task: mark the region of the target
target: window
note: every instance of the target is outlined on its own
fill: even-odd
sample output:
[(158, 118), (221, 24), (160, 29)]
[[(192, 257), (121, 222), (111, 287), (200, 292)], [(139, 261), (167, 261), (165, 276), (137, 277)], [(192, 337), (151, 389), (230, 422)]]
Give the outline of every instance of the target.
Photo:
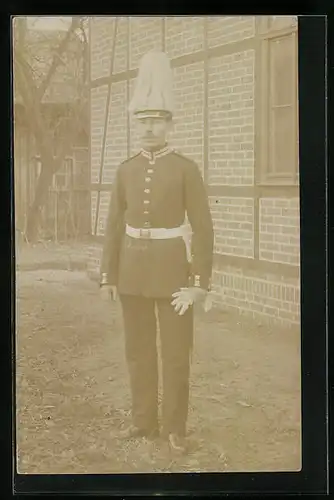
[(294, 184), (298, 183), (298, 85), (297, 43), (296, 22), (295, 17), (285, 16), (268, 16), (261, 19), (260, 28), (260, 44), (261, 57), (259, 85), (259, 101), (261, 120), (260, 128), (261, 132), (261, 138), (259, 142), (261, 150), (261, 183), (286, 184)]
[(275, 16), (266, 16), (267, 21), (267, 25), (270, 31), (271, 30), (278, 30), (287, 28), (288, 29), (297, 25), (297, 17), (295, 16), (283, 16), (277, 15)]
[(71, 158), (66, 158), (64, 161), (63, 165), (58, 172), (54, 175), (54, 179), (53, 186), (56, 189), (68, 189), (73, 187), (73, 159)]

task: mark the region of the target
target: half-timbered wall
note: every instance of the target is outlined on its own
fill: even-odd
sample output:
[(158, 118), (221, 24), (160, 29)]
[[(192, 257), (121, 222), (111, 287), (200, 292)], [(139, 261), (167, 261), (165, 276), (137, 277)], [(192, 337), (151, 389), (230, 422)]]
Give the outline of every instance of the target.
[[(171, 59), (175, 77), (174, 84), (178, 105), (171, 142), (174, 147), (195, 160), (200, 167), (207, 186), (215, 229), (215, 264), (213, 276), (213, 288), (216, 302), (225, 306), (290, 322), (299, 322), (299, 195), (297, 113), (297, 26), (295, 17), (218, 16), (214, 17), (105, 17), (92, 17), (90, 21), (91, 73), (91, 173), (92, 233), (99, 242), (103, 233), (115, 168), (122, 160), (136, 152), (138, 147), (133, 126), (128, 117), (127, 108), (140, 59), (144, 53), (153, 48), (164, 49)], [(101, 248), (100, 242), (92, 249), (91, 270), (97, 270)]]

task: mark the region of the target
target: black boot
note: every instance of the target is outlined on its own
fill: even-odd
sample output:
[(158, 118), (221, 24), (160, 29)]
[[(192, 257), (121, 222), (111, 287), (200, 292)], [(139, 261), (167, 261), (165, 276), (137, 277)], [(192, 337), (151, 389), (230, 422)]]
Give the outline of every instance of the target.
[(121, 431), (120, 436), (120, 437), (124, 439), (139, 438), (155, 439), (155, 438), (159, 437), (159, 430), (157, 429), (151, 429), (149, 430), (145, 429), (141, 429), (133, 425), (131, 425), (125, 429)]
[(181, 453), (185, 453), (187, 449), (186, 442), (185, 438), (177, 434), (173, 433), (170, 433), (168, 437), (168, 443), (171, 450), (175, 452)]

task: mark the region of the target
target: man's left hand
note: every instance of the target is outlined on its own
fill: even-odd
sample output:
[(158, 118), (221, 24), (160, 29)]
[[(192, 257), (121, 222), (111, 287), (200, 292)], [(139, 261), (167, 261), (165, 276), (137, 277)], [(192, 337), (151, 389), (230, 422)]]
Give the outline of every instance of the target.
[(180, 291), (174, 293), (172, 296), (174, 299), (171, 303), (175, 310), (179, 315), (183, 315), (192, 304), (199, 302), (204, 302), (208, 292), (204, 289), (197, 287), (191, 287), (187, 288), (181, 288)]

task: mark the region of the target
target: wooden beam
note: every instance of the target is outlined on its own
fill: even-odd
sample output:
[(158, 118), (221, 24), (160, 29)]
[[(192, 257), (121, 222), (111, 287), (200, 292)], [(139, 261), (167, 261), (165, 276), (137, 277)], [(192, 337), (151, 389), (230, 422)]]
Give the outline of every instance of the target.
[[(110, 66), (110, 74), (106, 105), (105, 112), (105, 116), (103, 133), (101, 155), (100, 161), (99, 176), (99, 183), (102, 184), (103, 171), (105, 154), (107, 137), (107, 131), (109, 119), (110, 106), (111, 100), (111, 91), (112, 87), (111, 82), (111, 78), (113, 74), (114, 68), (115, 53), (117, 37), (118, 25), (119, 18), (115, 17), (114, 23), (114, 27), (112, 45), (111, 59)], [(97, 234), (99, 218), (100, 200), (100, 189), (97, 193), (97, 198), (96, 213), (94, 227), (94, 234)]]
[(259, 185), (255, 186), (255, 189), (259, 198), (267, 197), (280, 198), (299, 198), (300, 193), (300, 189), (299, 185), (294, 184), (280, 185), (272, 185), (269, 184), (265, 185)]
[(300, 189), (298, 185), (261, 185), (249, 186), (209, 185), (207, 191), (210, 196), (236, 197), (255, 198), (271, 197), (276, 198), (298, 198)]
[(107, 192), (112, 190), (112, 183), (91, 183), (90, 187), (90, 191), (95, 191), (93, 192), (100, 191), (107, 191)]
[(208, 184), (209, 170), (209, 104), (209, 79), (208, 70), (209, 66), (208, 53), (208, 21), (207, 17), (204, 17), (203, 22), (203, 37), (204, 55), (205, 53), (204, 62), (204, 90), (203, 117), (203, 174), (204, 181), (206, 185)]
[[(131, 141), (130, 120), (130, 116), (128, 112), (128, 108), (130, 103), (130, 80), (131, 79), (127, 78), (126, 83), (126, 104), (127, 102), (126, 114), (127, 128), (126, 132), (127, 136), (127, 156), (129, 157), (130, 156), (131, 146)], [(127, 33), (126, 56), (126, 60), (127, 74), (130, 68), (130, 35), (131, 37), (130, 28), (130, 19), (128, 16), (127, 21)]]
[[(300, 280), (300, 266), (296, 266), (260, 260), (220, 254), (214, 254), (214, 270), (227, 271), (229, 268), (242, 269), (245, 276), (249, 275), (260, 279), (270, 275), (280, 280), (284, 280), (288, 279), (295, 280)], [(103, 244), (104, 237), (100, 235), (91, 235), (90, 241), (97, 244)]]
[(259, 37), (264, 40), (269, 39), (273, 40), (277, 38), (282, 38), (282, 37), (291, 35), (291, 33), (297, 33), (298, 31), (298, 26), (296, 25), (290, 25), (286, 27), (279, 29), (270, 29), (264, 32), (260, 33), (259, 32)]
[[(268, 107), (267, 103), (263, 102), (263, 96), (264, 88), (262, 76), (263, 72), (262, 67), (262, 43), (259, 37), (262, 19), (258, 17), (255, 17), (255, 65), (254, 72), (255, 76), (254, 81), (254, 136), (254, 183), (256, 186), (261, 179), (261, 172), (263, 159), (262, 154), (262, 142), (264, 137), (261, 132), (261, 128), (263, 125), (262, 115), (267, 112)], [(258, 190), (254, 188), (254, 223), (253, 232), (254, 236), (253, 241), (253, 251), (254, 259), (259, 260), (259, 248), (260, 244), (259, 239), (260, 229), (259, 225), (260, 213), (259, 200), (260, 194)]]
[[(31, 179), (32, 177), (30, 165), (31, 165), (30, 154), (30, 141), (32, 136), (30, 130), (26, 129), (23, 136), (24, 140), (24, 151), (25, 155), (24, 159), (24, 163), (27, 174), (26, 197), (26, 202), (27, 210), (30, 205), (32, 200), (31, 199)], [(35, 187), (35, 181), (34, 183), (34, 189)]]
[(218, 185), (208, 185), (207, 191), (209, 196), (226, 197), (231, 197), (254, 198), (255, 190), (254, 186), (240, 186)]
[(166, 21), (165, 17), (162, 17), (161, 20), (161, 28), (162, 46), (162, 51), (165, 51), (166, 49)]
[[(89, 115), (89, 128), (88, 153), (88, 171), (89, 183), (91, 182), (92, 174), (92, 136), (91, 132), (92, 126), (92, 97), (91, 92), (88, 91)], [(88, 19), (88, 42), (89, 46), (88, 50), (89, 50), (88, 65), (89, 71), (88, 69), (89, 78), (91, 78), (92, 66), (91, 62), (92, 36), (91, 37), (92, 31), (92, 19), (90, 16)], [(89, 217), (88, 226), (90, 230), (92, 230), (93, 216), (92, 212), (91, 193), (88, 198), (89, 210)]]
[(107, 76), (98, 78), (91, 81), (90, 84), (90, 89), (98, 88), (102, 86), (106, 86), (109, 85), (110, 81), (113, 83), (121, 82), (135, 78), (137, 75), (138, 70), (136, 69), (130, 69), (112, 75), (111, 77)]
[[(210, 59), (211, 58), (218, 57), (256, 48), (255, 47), (254, 38), (247, 39), (227, 44), (220, 45), (203, 50), (197, 51), (192, 53), (179, 56), (171, 60), (171, 65), (173, 68), (180, 67), (199, 62), (203, 62), (206, 58)], [(132, 79), (136, 77), (138, 72), (138, 68), (133, 68), (112, 75), (95, 79), (90, 82), (90, 89), (97, 88), (110, 83), (114, 83), (127, 80), (128, 79)]]
[[(209, 185), (207, 188), (207, 192), (209, 196), (225, 197), (255, 198), (256, 196), (259, 198), (265, 197), (290, 198), (294, 198), (299, 197), (299, 186), (239, 186), (217, 185)], [(90, 188), (93, 191), (111, 191), (112, 187), (112, 183), (91, 183)]]
[(280, 263), (248, 258), (244, 257), (226, 255), (222, 254), (214, 254), (214, 267), (223, 270), (230, 267), (238, 269), (242, 269), (245, 273), (249, 272), (250, 274), (255, 273), (259, 273), (265, 275), (274, 275), (283, 278), (300, 279), (300, 266), (297, 266)]

